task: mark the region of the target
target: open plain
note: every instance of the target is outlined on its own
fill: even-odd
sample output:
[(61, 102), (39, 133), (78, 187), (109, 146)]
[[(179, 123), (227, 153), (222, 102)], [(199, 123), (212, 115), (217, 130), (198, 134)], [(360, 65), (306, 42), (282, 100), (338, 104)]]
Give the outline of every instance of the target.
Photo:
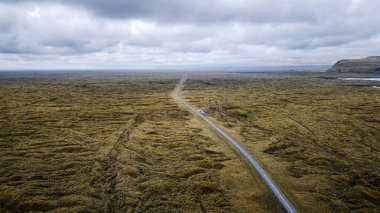
[(260, 180), (256, 178), (241, 160), (228, 146), (191, 114), (180, 106), (172, 97), (175, 88), (181, 75), (119, 74), (58, 73), (54, 74), (18, 73), (3, 73), (0, 77), (0, 198), (0, 212), (7, 212), (135, 212), (230, 212), (277, 211), (277, 203)]
[[(244, 212), (279, 212), (283, 210), (261, 179), (224, 140), (174, 98), (174, 90), (183, 74), (82, 73), (0, 73), (0, 212), (7, 212)], [(342, 81), (337, 77), (348, 77), (343, 74), (319, 73), (216, 73), (210, 74), (190, 74), (180, 94), (193, 106), (204, 111), (207, 117), (214, 121), (246, 148), (266, 170), (296, 207), (299, 212), (380, 211), (380, 90), (370, 86), (380, 86), (379, 82), (353, 81)]]
[(380, 90), (372, 86), (379, 86), (380, 82), (354, 81), (341, 81), (339, 77), (364, 77), (358, 74), (298, 73), (231, 73), (220, 75), (204, 75), (192, 76), (186, 84), (183, 94), (190, 104), (201, 109), (227, 132), (235, 138), (250, 151), (284, 190), (299, 210), (303, 212), (380, 211)]

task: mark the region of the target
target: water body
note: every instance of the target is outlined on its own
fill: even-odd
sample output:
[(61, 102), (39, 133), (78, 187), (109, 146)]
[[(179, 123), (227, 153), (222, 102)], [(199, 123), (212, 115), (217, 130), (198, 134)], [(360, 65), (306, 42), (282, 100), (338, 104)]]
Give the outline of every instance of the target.
[[(380, 82), (380, 78), (337, 78), (340, 80), (356, 81), (371, 81)], [(380, 86), (369, 86), (369, 88), (371, 88), (380, 89)]]
[(340, 80), (349, 80), (354, 81), (352, 80), (359, 81), (379, 81), (380, 83), (380, 78), (337, 78)]

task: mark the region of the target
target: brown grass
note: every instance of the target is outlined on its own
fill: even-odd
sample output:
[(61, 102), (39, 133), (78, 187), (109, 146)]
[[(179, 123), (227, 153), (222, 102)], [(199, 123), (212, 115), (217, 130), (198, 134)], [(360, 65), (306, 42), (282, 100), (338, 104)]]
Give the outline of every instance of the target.
[(301, 73), (297, 74), (235, 74), (190, 76), (190, 80), (186, 83), (184, 95), (190, 103), (203, 110), (226, 130), (246, 146), (261, 162), (269, 171), (301, 211), (310, 212), (331, 211), (379, 211), (380, 201), (380, 133), (380, 90), (367, 87), (379, 83), (367, 82), (353, 82), (337, 80), (338, 74), (314, 73)]
[[(270, 211), (273, 199), (259, 200), (252, 195), (267, 195), (267, 191), (250, 174), (226, 144), (209, 131), (192, 115), (177, 104), (172, 97), (172, 92), (180, 77), (179, 75), (85, 74), (6, 74), (1, 74), (0, 80), (0, 212), (47, 211), (62, 212), (247, 212), (251, 210)], [(233, 179), (230, 174), (233, 169)]]

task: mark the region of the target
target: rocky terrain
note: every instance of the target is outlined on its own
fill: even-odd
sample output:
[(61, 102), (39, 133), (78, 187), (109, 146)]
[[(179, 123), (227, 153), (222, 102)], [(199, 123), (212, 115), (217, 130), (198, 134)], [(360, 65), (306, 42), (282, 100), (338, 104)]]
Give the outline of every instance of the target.
[[(380, 90), (371, 88), (364, 82), (342, 81), (336, 79), (337, 73), (252, 73), (248, 74), (227, 74), (190, 76), (181, 95), (197, 108), (203, 110), (207, 116), (221, 127), (253, 154), (281, 188), (285, 190), (299, 212), (380, 212), (380, 137), (379, 133), (380, 125)], [(339, 77), (352, 76), (352, 74), (339, 73)]]
[(0, 73), (0, 213), (13, 212), (247, 212), (254, 211), (273, 212), (276, 206), (271, 194), (265, 191), (230, 148), (214, 134), (210, 132), (191, 114), (179, 106), (171, 96), (180, 76), (172, 75), (125, 74), (121, 75), (83, 74), (60, 74)]

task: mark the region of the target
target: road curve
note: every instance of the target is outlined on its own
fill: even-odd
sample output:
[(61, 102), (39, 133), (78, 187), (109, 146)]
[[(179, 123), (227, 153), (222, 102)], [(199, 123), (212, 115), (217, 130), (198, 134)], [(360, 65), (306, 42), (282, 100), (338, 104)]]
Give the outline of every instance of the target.
[(225, 132), (217, 126), (205, 116), (190, 105), (184, 100), (180, 96), (180, 91), (182, 86), (187, 79), (187, 75), (183, 75), (175, 91), (175, 97), (184, 105), (188, 108), (194, 113), (196, 114), (207, 123), (216, 131), (221, 135), (232, 145), (240, 152), (242, 156), (244, 156), (255, 169), (263, 179), (268, 186), (272, 191), (283, 206), (289, 213), (295, 213), (297, 212), (290, 202), (275, 183), (256, 160), (236, 141), (232, 138)]

